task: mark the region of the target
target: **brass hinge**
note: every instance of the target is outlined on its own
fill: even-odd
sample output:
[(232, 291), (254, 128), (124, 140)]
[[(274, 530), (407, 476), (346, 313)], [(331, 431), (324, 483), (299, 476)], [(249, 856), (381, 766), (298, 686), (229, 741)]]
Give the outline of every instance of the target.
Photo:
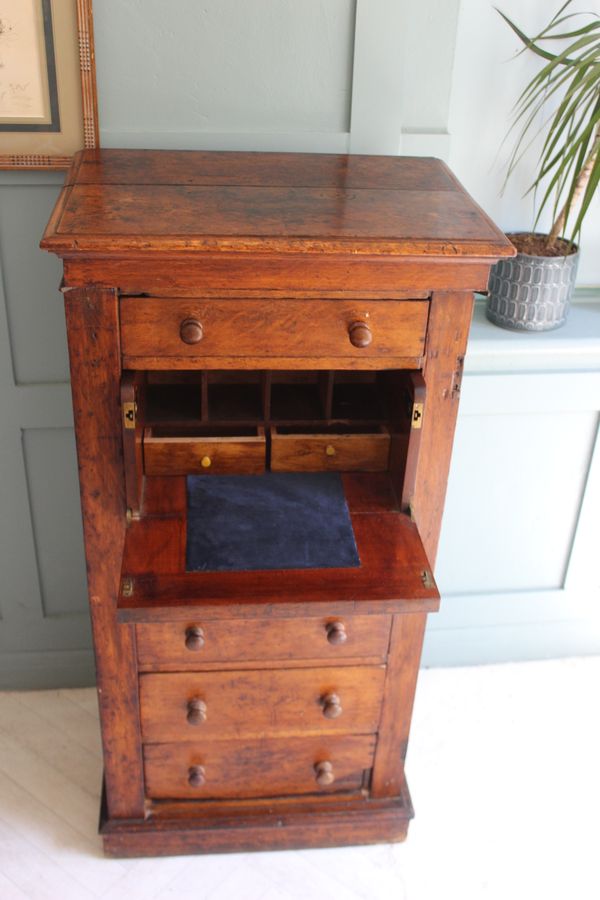
[(129, 429), (134, 429), (136, 426), (136, 421), (137, 403), (134, 401), (127, 401), (122, 404), (124, 428)]
[(414, 429), (420, 429), (422, 425), (423, 412), (424, 406), (422, 402), (413, 402), (411, 421), (411, 427)]
[(134, 590), (134, 579), (130, 577), (126, 577), (122, 579), (121, 588), (121, 595), (124, 597), (129, 597), (133, 596)]
[(421, 579), (425, 588), (429, 589), (435, 586), (431, 572), (428, 570), (423, 570), (421, 573)]

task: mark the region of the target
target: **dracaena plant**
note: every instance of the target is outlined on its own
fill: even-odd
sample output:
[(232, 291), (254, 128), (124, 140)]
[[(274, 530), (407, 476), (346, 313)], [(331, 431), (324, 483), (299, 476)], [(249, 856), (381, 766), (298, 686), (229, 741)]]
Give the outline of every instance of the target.
[(549, 252), (561, 236), (573, 243), (578, 239), (584, 219), (600, 181), (600, 17), (595, 13), (575, 13), (568, 11), (574, 0), (567, 0), (539, 34), (530, 38), (498, 8), (499, 13), (525, 46), (520, 52), (534, 52), (543, 62), (541, 68), (524, 89), (515, 106), (512, 129), (516, 129), (517, 136), (507, 171), (509, 177), (541, 128), (545, 136), (534, 179), (529, 189), (540, 196), (534, 230), (544, 209), (552, 208), (552, 226), (546, 242)]

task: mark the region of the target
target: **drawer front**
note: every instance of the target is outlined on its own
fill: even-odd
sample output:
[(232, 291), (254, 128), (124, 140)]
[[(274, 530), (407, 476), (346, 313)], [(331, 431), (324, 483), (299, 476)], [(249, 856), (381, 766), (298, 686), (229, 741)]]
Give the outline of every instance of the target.
[(266, 460), (266, 442), (263, 428), (257, 428), (255, 435), (211, 436), (181, 436), (156, 433), (156, 429), (146, 428), (143, 442), (144, 470), (147, 475), (224, 474), (259, 474), (264, 471)]
[(271, 470), (276, 471), (360, 471), (371, 472), (387, 470), (390, 450), (390, 434), (383, 429), (378, 432), (366, 433), (327, 434), (323, 433), (283, 433), (273, 426), (271, 437)]
[(175, 357), (193, 359), (245, 357), (323, 357), (367, 359), (375, 357), (419, 357), (423, 356), (429, 301), (271, 300), (190, 300), (134, 297), (121, 300), (121, 341), (123, 356), (131, 358)]
[(236, 799), (256, 797), (271, 797), (310, 793), (327, 793), (359, 791), (364, 783), (364, 771), (371, 768), (376, 738), (372, 735), (342, 736), (235, 741), (199, 741), (195, 743), (148, 744), (144, 746), (144, 764), (147, 796), (156, 799), (191, 799), (195, 798)]
[(141, 667), (156, 668), (201, 668), (204, 663), (231, 663), (267, 661), (318, 660), (344, 660), (354, 658), (385, 660), (389, 641), (390, 616), (373, 615), (338, 618), (281, 619), (277, 621), (242, 619), (140, 624), (136, 626), (138, 662)]
[(376, 733), (378, 726), (385, 670), (384, 666), (361, 667), (163, 674), (146, 674), (140, 676), (140, 694), (142, 737), (145, 742), (196, 741), (209, 737), (216, 738), (270, 737), (306, 734), (354, 733)]

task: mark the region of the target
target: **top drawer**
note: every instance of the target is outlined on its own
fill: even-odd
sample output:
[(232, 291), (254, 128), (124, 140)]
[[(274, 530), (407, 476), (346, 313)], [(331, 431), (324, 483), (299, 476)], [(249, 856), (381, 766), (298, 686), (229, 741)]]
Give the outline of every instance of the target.
[(423, 356), (429, 304), (427, 300), (260, 300), (248, 299), (216, 300), (126, 297), (121, 300), (121, 328), (122, 350), (127, 368), (160, 367), (159, 358), (178, 358), (186, 367), (193, 368), (195, 358), (204, 368), (212, 358), (216, 367), (241, 356), (249, 360), (264, 359), (266, 363), (278, 358), (306, 360), (317, 357), (327, 365), (327, 360), (350, 360), (352, 364), (405, 361), (405, 368)]

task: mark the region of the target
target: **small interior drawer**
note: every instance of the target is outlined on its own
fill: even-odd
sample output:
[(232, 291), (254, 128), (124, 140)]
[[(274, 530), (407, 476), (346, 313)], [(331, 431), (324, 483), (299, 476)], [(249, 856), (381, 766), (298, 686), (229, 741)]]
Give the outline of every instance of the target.
[(344, 735), (338, 736), (240, 741), (232, 740), (199, 741), (195, 744), (148, 744), (144, 746), (144, 764), (147, 796), (154, 799), (183, 799), (204, 798), (227, 799), (357, 791), (363, 786), (365, 770), (371, 769), (375, 745), (375, 735)]
[(377, 472), (387, 470), (390, 450), (390, 433), (384, 425), (372, 426), (317, 425), (310, 428), (297, 429), (293, 427), (273, 426), (271, 432), (271, 470), (276, 471), (319, 471), (323, 470)]
[(189, 672), (166, 674), (142, 674), (139, 679), (142, 738), (147, 743), (178, 741), (199, 742), (208, 737), (220, 739), (282, 737), (298, 735), (357, 734), (374, 734), (378, 728), (385, 672), (385, 665), (318, 668)]
[(169, 670), (199, 668), (208, 663), (225, 665), (233, 663), (272, 661), (369, 659), (385, 661), (389, 641), (390, 617), (381, 615), (358, 616), (285, 618), (273, 621), (256, 619), (192, 620), (185, 622), (147, 623), (136, 625), (136, 640), (139, 666), (150, 670)]
[(266, 445), (264, 428), (260, 426), (203, 430), (199, 429), (189, 429), (175, 433), (170, 429), (153, 426), (145, 429), (143, 442), (144, 470), (146, 475), (223, 474), (259, 474), (265, 469)]

